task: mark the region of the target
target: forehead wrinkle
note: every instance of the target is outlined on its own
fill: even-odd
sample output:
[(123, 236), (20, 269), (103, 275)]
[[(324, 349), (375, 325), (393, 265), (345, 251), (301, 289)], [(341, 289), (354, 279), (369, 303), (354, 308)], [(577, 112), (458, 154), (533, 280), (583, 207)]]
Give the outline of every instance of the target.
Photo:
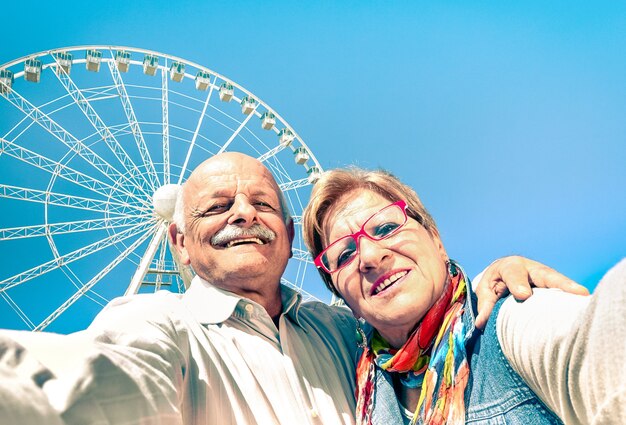
[[(345, 201), (345, 198), (350, 194), (347, 194), (337, 202), (329, 208), (322, 224), (323, 234), (323, 241), (324, 245), (328, 245), (334, 240), (352, 233), (349, 229), (344, 232), (340, 235), (334, 235), (333, 240), (331, 240), (331, 231), (332, 233), (331, 220), (334, 226), (339, 220), (343, 220), (354, 215), (353, 213), (355, 208), (349, 208), (350, 203)], [(347, 207), (340, 208), (345, 205)]]
[[(328, 210), (322, 224), (323, 236), (322, 234), (323, 243), (327, 245), (331, 242), (339, 238), (350, 234), (354, 231), (356, 231), (377, 211), (375, 207), (382, 208), (386, 206), (385, 202), (392, 202), (383, 196), (366, 188), (365, 190), (356, 190), (346, 193), (335, 202)], [(347, 228), (345, 232), (333, 236), (331, 241), (331, 219), (335, 225), (340, 219)], [(384, 201), (381, 205), (376, 205), (376, 203)], [(363, 197), (370, 197), (368, 198), (361, 199)]]

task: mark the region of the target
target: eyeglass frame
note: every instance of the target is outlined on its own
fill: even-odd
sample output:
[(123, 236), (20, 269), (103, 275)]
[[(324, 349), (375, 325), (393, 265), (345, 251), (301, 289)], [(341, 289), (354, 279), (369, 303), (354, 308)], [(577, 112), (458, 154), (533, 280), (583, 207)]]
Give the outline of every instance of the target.
[[(324, 249), (320, 253), (314, 260), (314, 263), (317, 268), (321, 268), (326, 273), (331, 274), (335, 273), (352, 263), (359, 253), (359, 237), (364, 236), (369, 240), (377, 242), (388, 238), (396, 234), (408, 222), (407, 205), (406, 201), (402, 200), (398, 200), (382, 208), (373, 214), (364, 222), (359, 231), (348, 235), (343, 236), (335, 240)], [(399, 206), (404, 215), (404, 221), (391, 232), (378, 239), (372, 237), (365, 231), (365, 227), (371, 219), (383, 211), (394, 206)], [(336, 269), (331, 271), (325, 266), (322, 260), (322, 256), (334, 245), (340, 241), (349, 237), (350, 237), (354, 240), (356, 248), (354, 256), (348, 261)]]

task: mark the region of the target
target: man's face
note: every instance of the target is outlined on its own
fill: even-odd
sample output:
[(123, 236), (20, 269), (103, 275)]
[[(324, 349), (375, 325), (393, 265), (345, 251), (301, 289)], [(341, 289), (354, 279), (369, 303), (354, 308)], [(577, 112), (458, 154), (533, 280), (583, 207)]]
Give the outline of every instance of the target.
[[(293, 239), (293, 225), (285, 223), (282, 215), (277, 186), (269, 171), (255, 159), (241, 154), (229, 153), (211, 158), (195, 170), (184, 187), (186, 228), (184, 234), (177, 237), (177, 243), (183, 264), (190, 264), (198, 275), (216, 286), (242, 295), (254, 292), (275, 291), (291, 254), (291, 243)], [(222, 231), (228, 226), (229, 233)]]

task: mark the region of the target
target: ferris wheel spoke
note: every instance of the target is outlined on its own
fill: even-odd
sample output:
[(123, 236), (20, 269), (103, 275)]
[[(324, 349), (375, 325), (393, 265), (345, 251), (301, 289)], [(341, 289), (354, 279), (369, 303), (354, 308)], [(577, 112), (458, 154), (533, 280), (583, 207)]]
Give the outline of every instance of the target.
[(115, 187), (73, 169), (60, 162), (55, 161), (34, 152), (2, 138), (0, 138), (0, 152), (40, 169), (89, 189), (103, 196), (107, 197), (118, 196), (120, 192), (131, 197), (137, 196), (127, 191), (122, 187)]
[[(159, 257), (157, 261), (156, 266), (157, 271), (164, 270), (165, 268), (165, 258), (167, 250), (168, 242), (168, 238), (167, 236), (161, 239), (159, 251)], [(155, 282), (155, 290), (159, 290), (163, 282), (163, 274), (157, 272)]]
[(39, 265), (21, 273), (0, 281), (0, 292), (4, 292), (16, 286), (38, 277), (53, 270), (81, 259), (101, 250), (107, 248), (146, 231), (150, 224), (143, 223), (81, 248)]
[(203, 122), (210, 99), (213, 91), (214, 85), (211, 85), (202, 110), (197, 123), (191, 142), (187, 152), (186, 157), (179, 176), (178, 184), (181, 184), (185, 174), (191, 154), (196, 142), (199, 132), (201, 126)]
[[(12, 128), (8, 130), (2, 138), (4, 139), (8, 139), (12, 133), (18, 129), (25, 122), (29, 120), (29, 116), (25, 116), (15, 124)], [(30, 127), (34, 125), (34, 121), (32, 121), (26, 125), (25, 128), (20, 131), (14, 138), (15, 139), (19, 138), (20, 136), (30, 129)]]
[(309, 301), (319, 301), (319, 299), (313, 295), (304, 290), (301, 286), (299, 286), (288, 280), (283, 277), (281, 277), (281, 284), (282, 284), (295, 290), (302, 294), (302, 302)]
[(153, 237), (136, 270), (132, 278), (130, 283), (125, 292), (124, 295), (131, 295), (137, 293), (147, 273), (149, 267), (153, 260), (158, 248), (161, 244), (162, 240), (167, 236), (167, 226), (165, 222), (161, 222), (158, 227), (153, 233)]
[(148, 212), (147, 208), (140, 207), (126, 203), (99, 200), (77, 196), (62, 194), (39, 190), (0, 184), (0, 197), (30, 202), (43, 203), (50, 205), (81, 209), (112, 214), (127, 215), (128, 213), (127, 209), (131, 209), (142, 212)]
[(273, 157), (278, 153), (284, 149), (285, 149), (286, 145), (282, 144), (280, 144), (263, 154), (257, 158), (260, 162), (264, 162), (271, 157)]
[(292, 248), (293, 258), (299, 261), (305, 262), (309, 264), (314, 264), (308, 251), (296, 248)]
[(88, 220), (81, 220), (69, 222), (17, 227), (0, 229), (0, 241), (46, 236), (54, 236), (63, 234), (88, 231), (109, 230), (136, 225), (152, 217), (148, 215), (142, 216), (131, 215), (119, 217)]
[[(121, 101), (127, 120), (130, 125), (132, 133), (144, 165), (148, 173), (152, 188), (155, 189), (158, 185), (158, 179), (155, 168), (138, 122), (133, 108), (122, 78), (120, 73), (114, 61), (108, 61), (107, 63)], [(112, 50), (111, 54), (113, 58)]]
[(79, 290), (68, 299), (50, 315), (34, 328), (34, 331), (40, 331), (44, 329), (94, 286), (104, 277), (120, 263), (142, 243), (148, 238), (151, 232), (148, 231), (143, 234), (123, 251), (110, 263), (106, 266), (88, 282), (82, 286)]
[(161, 87), (162, 95), (161, 104), (162, 102), (162, 143), (164, 184), (170, 184), (170, 140), (169, 109), (168, 80), (166, 71), (162, 68), (162, 83)]
[(49, 116), (20, 95), (14, 90), (9, 90), (4, 96), (8, 101), (37, 123), (72, 151), (89, 163), (105, 176), (115, 182), (115, 180), (122, 180), (137, 186), (127, 176), (121, 173), (109, 163), (94, 152), (82, 142), (57, 123)]
[[(57, 66), (55, 74), (60, 82), (89, 121), (124, 168), (126, 172), (130, 174), (130, 179), (135, 183), (138, 188), (144, 188), (142, 182), (134, 178), (141, 174), (136, 166), (128, 154), (122, 147), (118, 140), (113, 135), (89, 101), (67, 73), (57, 62)], [(154, 190), (155, 186), (150, 188)]]
[[(75, 288), (80, 289), (83, 285), (82, 281), (76, 275), (69, 267), (63, 265), (60, 269), (65, 275)], [(93, 302), (103, 307), (110, 301), (92, 289), (83, 295), (89, 299)]]
[(22, 321), (32, 330), (35, 328), (35, 325), (30, 319), (23, 311), (13, 300), (9, 295), (1, 291), (0, 294), (2, 297), (13, 310)]
[[(3, 138), (9, 139), (9, 135), (25, 122), (29, 120), (30, 116), (25, 114), (23, 118), (16, 123), (10, 130), (6, 132)], [(65, 98), (70, 96), (67, 94), (44, 103), (39, 106), (39, 110), (40, 109), (44, 108), (56, 102), (59, 102)], [(18, 138), (24, 133), (32, 126), (35, 124), (35, 121), (31, 121), (19, 134), (12, 138), (13, 142)], [(52, 114), (56, 113), (68, 107), (74, 103), (72, 102), (54, 109), (51, 113)]]
[(217, 154), (222, 153), (226, 150), (226, 149), (238, 135), (248, 122), (255, 113), (258, 106), (258, 102), (251, 113), (250, 112), (235, 131), (226, 142), (218, 152)]
[(279, 185), (281, 191), (285, 192), (297, 189), (306, 186), (310, 184), (308, 178), (302, 178), (304, 179), (300, 179), (280, 184)]

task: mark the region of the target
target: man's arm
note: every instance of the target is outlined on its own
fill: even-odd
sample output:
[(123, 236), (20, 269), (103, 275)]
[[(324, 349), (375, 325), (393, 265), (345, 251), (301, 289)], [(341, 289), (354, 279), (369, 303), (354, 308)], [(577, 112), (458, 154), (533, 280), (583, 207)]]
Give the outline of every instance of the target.
[(478, 301), (478, 314), (476, 320), (476, 327), (483, 329), (496, 302), (510, 293), (518, 300), (524, 300), (532, 295), (532, 286), (542, 288), (556, 288), (572, 294), (585, 295), (590, 294), (587, 289), (553, 269), (538, 262), (519, 256), (508, 256), (495, 261), (474, 279), (474, 286)]
[(183, 404), (184, 384), (184, 372), (187, 368), (188, 356), (188, 339), (179, 335), (174, 322), (176, 316), (168, 313), (175, 300), (173, 296), (154, 294), (149, 296), (140, 296), (115, 300), (104, 309), (84, 333), (89, 343), (80, 360), (76, 362), (73, 372), (58, 374), (57, 378), (49, 381), (43, 387), (51, 404), (59, 411), (66, 424), (86, 425), (94, 423), (119, 424), (183, 424), (181, 408)]
[(62, 425), (60, 416), (49, 403), (45, 393), (42, 389), (42, 385), (52, 377), (49, 371), (28, 354), (27, 350), (3, 331), (0, 335), (0, 422), (8, 424), (33, 425), (47, 424), (52, 425)]
[(84, 376), (73, 384), (63, 416), (68, 424), (82, 424), (93, 418), (94, 409), (111, 423), (123, 423), (133, 421), (149, 424), (155, 423), (182, 424), (181, 403), (183, 390), (184, 372), (187, 368), (188, 353), (187, 338), (180, 338), (169, 311), (174, 300), (170, 297), (155, 294), (144, 297), (133, 297), (132, 301), (120, 300), (115, 305), (107, 307), (96, 319), (86, 332), (93, 334), (97, 347), (84, 366)]

